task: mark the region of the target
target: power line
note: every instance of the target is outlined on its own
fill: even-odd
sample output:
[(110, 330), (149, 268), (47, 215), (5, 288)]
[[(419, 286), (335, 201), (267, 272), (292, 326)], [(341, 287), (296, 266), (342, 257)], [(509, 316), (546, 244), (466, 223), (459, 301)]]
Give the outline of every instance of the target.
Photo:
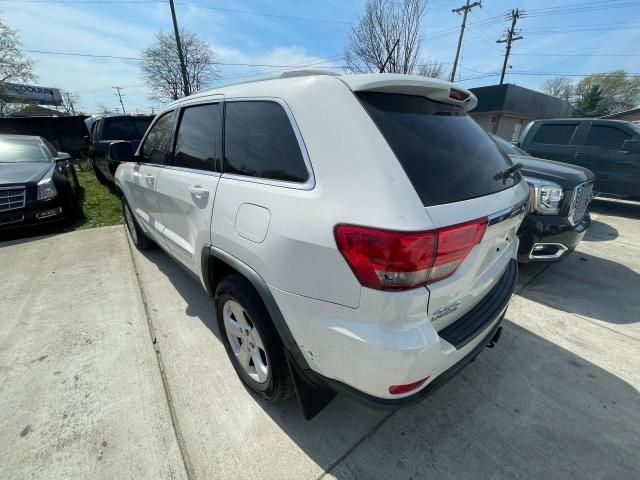
[[(72, 52), (50, 51), (40, 50), (22, 49), (23, 52), (40, 54), (44, 54), (68, 56), (88, 57), (89, 58), (100, 58), (119, 59), (137, 61), (142, 61), (143, 59), (139, 57), (133, 57), (109, 55), (90, 54), (84, 53)], [(287, 65), (261, 64), (255, 63), (235, 63), (215, 62), (214, 65), (227, 66), (239, 66), (260, 67), (281, 68), (279, 67), (288, 68), (304, 68), (314, 66), (311, 64)], [(344, 65), (329, 65), (327, 66), (323, 66), (323, 68), (344, 68)]]
[[(257, 16), (288, 20), (301, 21), (332, 24), (350, 25), (354, 23), (344, 20), (320, 18), (306, 17), (257, 12), (246, 10), (218, 7), (192, 2), (186, 2), (176, 1), (175, 4), (234, 14)], [(135, 5), (149, 5), (161, 3), (165, 3), (164, 0), (71, 0), (0, 0), (0, 2), (21, 3), (35, 3), (83, 5), (81, 4), (124, 5), (128, 4)]]
[[(605, 72), (579, 73), (555, 72), (543, 72), (521, 71), (510, 71), (510, 75), (523, 76), (557, 76), (576, 77), (601, 76), (607, 76), (613, 78), (640, 78), (640, 73), (612, 74)], [(460, 78), (460, 81), (465, 81), (484, 78), (492, 77), (501, 75), (501, 72), (485, 72), (487, 73), (477, 72), (481, 74), (476, 76)]]

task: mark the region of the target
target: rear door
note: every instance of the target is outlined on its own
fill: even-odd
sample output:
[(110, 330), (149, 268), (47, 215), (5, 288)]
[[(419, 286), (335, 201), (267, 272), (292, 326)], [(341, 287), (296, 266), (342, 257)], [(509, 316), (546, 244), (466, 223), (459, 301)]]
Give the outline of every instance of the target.
[(591, 121), (588, 125), (588, 130), (583, 143), (578, 149), (585, 157), (585, 166), (593, 171), (596, 175), (596, 182), (595, 191), (603, 193), (609, 193), (628, 196), (637, 194), (640, 183), (640, 155), (627, 152), (623, 150), (624, 141), (634, 139), (634, 132), (619, 125), (601, 123), (597, 121)]
[(575, 158), (576, 146), (571, 142), (579, 129), (580, 123), (578, 120), (559, 120), (557, 121), (547, 121), (534, 124), (529, 130), (523, 148), (526, 152), (535, 157), (582, 165), (582, 160)]
[(156, 187), (156, 193), (165, 227), (163, 234), (168, 248), (172, 255), (193, 272), (198, 272), (200, 255), (199, 249), (204, 245), (210, 244), (212, 211), (220, 174), (219, 166), (222, 150), (221, 140), (222, 130), (222, 107), (220, 98), (207, 103), (187, 106), (182, 108), (179, 113), (174, 150), (171, 162), (161, 172)]
[(528, 189), (518, 173), (501, 179), (499, 173), (512, 165), (510, 160), (481, 128), (460, 107), (430, 100), (424, 97), (386, 93), (360, 92), (357, 96), (394, 152), (436, 227), (441, 228), (487, 218), (487, 228), (482, 238), (460, 262), (452, 275), (427, 286), (430, 294), (428, 311), (438, 331), (447, 326), (475, 306), (505, 273), (509, 263), (514, 261), (518, 243), (516, 232), (524, 216)]
[(156, 185), (160, 173), (166, 164), (171, 153), (175, 115), (175, 111), (169, 111), (158, 117), (149, 130), (139, 149), (139, 161), (133, 167), (130, 188), (130, 195), (127, 199), (132, 210), (143, 227), (157, 243), (165, 245), (163, 235), (164, 225), (156, 193)]

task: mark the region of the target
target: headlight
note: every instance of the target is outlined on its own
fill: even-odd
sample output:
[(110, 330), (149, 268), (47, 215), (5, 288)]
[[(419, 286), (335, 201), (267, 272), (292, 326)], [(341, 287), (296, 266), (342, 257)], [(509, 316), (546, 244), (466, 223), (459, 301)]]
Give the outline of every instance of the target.
[(52, 173), (45, 175), (45, 177), (38, 182), (37, 200), (48, 200), (54, 198), (57, 194), (57, 190), (54, 184), (52, 177)]
[(563, 196), (563, 190), (561, 186), (553, 182), (529, 177), (524, 177), (525, 181), (529, 184), (531, 193), (533, 197), (531, 201), (531, 206), (535, 212), (542, 214), (558, 214), (560, 210), (560, 206)]

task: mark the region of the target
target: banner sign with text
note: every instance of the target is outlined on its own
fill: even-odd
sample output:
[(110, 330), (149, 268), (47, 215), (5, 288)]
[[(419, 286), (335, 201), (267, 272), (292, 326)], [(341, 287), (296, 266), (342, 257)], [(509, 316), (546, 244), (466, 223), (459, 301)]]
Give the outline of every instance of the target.
[(10, 103), (32, 103), (40, 105), (47, 105), (62, 106), (62, 97), (59, 89), (39, 86), (20, 84), (8, 83), (0, 83), (0, 94), (5, 102)]

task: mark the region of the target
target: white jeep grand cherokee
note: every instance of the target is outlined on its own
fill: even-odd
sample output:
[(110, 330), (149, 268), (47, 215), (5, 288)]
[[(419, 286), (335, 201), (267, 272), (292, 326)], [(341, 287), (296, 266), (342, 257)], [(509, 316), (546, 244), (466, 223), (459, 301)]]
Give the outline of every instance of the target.
[(526, 209), (528, 189), (509, 159), (465, 112), (478, 102), (470, 92), (447, 82), (417, 76), (380, 74), (338, 76), (313, 72), (287, 72), (277, 79), (238, 84), (195, 94), (168, 105), (152, 123), (135, 156), (130, 153), (115, 174), (131, 239), (140, 250), (156, 243), (199, 278), (204, 288), (215, 297), (220, 334), (235, 370), (248, 389), (268, 401), (283, 401), (296, 391), (306, 418), (314, 416), (338, 391), (377, 406), (395, 407), (418, 401), (470, 362), (485, 345), (495, 343), (516, 278), (517, 231)]

